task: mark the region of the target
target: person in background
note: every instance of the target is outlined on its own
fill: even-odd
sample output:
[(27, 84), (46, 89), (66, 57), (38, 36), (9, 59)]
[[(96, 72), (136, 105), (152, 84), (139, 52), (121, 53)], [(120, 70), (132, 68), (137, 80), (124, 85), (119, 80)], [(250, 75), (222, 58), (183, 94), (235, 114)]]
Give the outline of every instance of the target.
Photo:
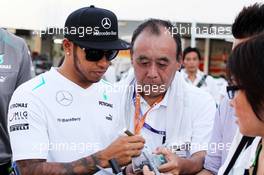
[(103, 79), (111, 83), (116, 83), (117, 81), (116, 70), (114, 65), (112, 64), (114, 63), (110, 63), (110, 65), (107, 70), (103, 77)]
[(201, 56), (200, 52), (197, 48), (187, 47), (183, 52), (183, 63), (184, 69), (181, 70), (183, 76), (187, 83), (191, 84), (199, 88), (203, 89), (211, 94), (214, 98), (217, 104), (219, 104), (219, 98), (220, 96), (216, 82), (213, 77), (210, 76), (199, 70), (200, 60), (201, 62)]
[(12, 95), (16, 88), (34, 76), (34, 71), (32, 66), (32, 62), (28, 48), (24, 40), (16, 36), (1, 28), (0, 29), (0, 174), (7, 175), (10, 171), (12, 157), (12, 153), (8, 134), (7, 125), (7, 120), (8, 106)]

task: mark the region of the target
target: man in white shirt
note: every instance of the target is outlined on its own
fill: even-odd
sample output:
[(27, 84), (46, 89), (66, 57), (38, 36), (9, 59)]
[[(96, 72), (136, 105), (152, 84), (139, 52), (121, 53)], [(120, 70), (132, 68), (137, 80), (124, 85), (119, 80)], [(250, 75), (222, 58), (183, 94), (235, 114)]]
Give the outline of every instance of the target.
[(214, 98), (217, 104), (219, 104), (220, 100), (220, 96), (216, 82), (213, 77), (210, 76), (199, 70), (199, 65), (201, 60), (201, 56), (199, 51), (197, 48), (187, 47), (183, 52), (183, 61), (184, 69), (182, 70), (181, 71), (186, 82), (195, 86), (199, 88), (203, 89), (211, 94)]
[(17, 164), (22, 175), (85, 174), (93, 174), (99, 170), (98, 167), (106, 168), (109, 167), (108, 160), (115, 158), (121, 166), (127, 164), (131, 161), (131, 157), (139, 155), (144, 143), (144, 139), (139, 136), (122, 136), (118, 137), (121, 129), (119, 125), (122, 121), (117, 112), (117, 96), (112, 92), (108, 90), (112, 87), (109, 83), (100, 80), (110, 64), (110, 61), (116, 57), (118, 50), (127, 49), (131, 46), (118, 38), (118, 26), (117, 19), (114, 13), (108, 10), (91, 6), (79, 9), (70, 14), (67, 19), (65, 24), (63, 46), (65, 54), (65, 59), (61, 67), (57, 69), (53, 68), (50, 71), (40, 75), (19, 87), (15, 92), (10, 103), (8, 116), (9, 120), (8, 126), (13, 154), (13, 159)]
[(170, 152), (170, 156), (173, 157), (173, 163), (165, 164), (160, 167), (160, 172), (172, 173), (191, 174), (201, 170), (203, 162), (207, 144), (213, 124), (213, 119), (216, 109), (213, 98), (206, 92), (187, 84), (177, 70), (180, 68), (181, 44), (179, 35), (173, 35), (167, 31), (173, 27), (170, 22), (156, 19), (151, 19), (140, 25), (134, 32), (132, 38), (131, 47), (132, 64), (134, 68), (134, 75), (130, 74), (122, 83), (129, 86), (123, 94), (122, 99), (121, 115), (126, 116), (126, 127), (136, 134), (141, 134), (146, 140), (146, 146), (150, 151), (154, 151), (157, 147), (166, 146), (172, 149), (177, 155), (175, 155)]

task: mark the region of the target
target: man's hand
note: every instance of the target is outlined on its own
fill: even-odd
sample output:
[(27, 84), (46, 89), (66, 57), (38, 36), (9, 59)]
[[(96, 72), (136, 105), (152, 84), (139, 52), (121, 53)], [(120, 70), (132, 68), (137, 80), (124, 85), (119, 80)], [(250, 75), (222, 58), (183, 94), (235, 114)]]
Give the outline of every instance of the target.
[(159, 167), (159, 171), (162, 173), (168, 173), (177, 175), (180, 174), (194, 174), (202, 170), (205, 153), (205, 151), (200, 151), (196, 153), (195, 153), (189, 158), (182, 158), (173, 153), (168, 149), (164, 148), (157, 148), (157, 151), (156, 149), (155, 154), (160, 154), (164, 155), (167, 162)]
[(135, 157), (140, 155), (141, 153), (141, 151), (144, 146), (145, 141), (143, 137), (139, 136), (121, 136), (118, 138), (111, 144), (105, 149), (100, 152), (100, 153), (102, 160), (100, 160), (102, 163), (103, 167), (107, 167), (108, 165), (108, 160), (113, 159), (113, 158), (116, 159), (119, 164), (119, 165), (123, 166), (126, 165), (131, 162), (132, 157)]
[(143, 175), (155, 175), (155, 173), (154, 172), (149, 170), (148, 166), (145, 165), (143, 168)]
[[(155, 175), (155, 173), (154, 172), (149, 170), (148, 166), (145, 165), (143, 168), (143, 175)], [(172, 173), (161, 173), (161, 175), (172, 175)]]
[(125, 174), (128, 175), (136, 175), (133, 171), (133, 169), (132, 164), (128, 164), (130, 165), (127, 165)]
[(165, 148), (157, 148), (157, 151), (156, 149), (155, 154), (160, 154), (164, 155), (164, 156), (167, 161), (168, 162), (164, 164), (159, 167), (159, 171), (162, 173), (176, 174), (180, 174), (181, 170), (181, 162), (182, 158), (181, 158), (175, 154), (170, 151), (169, 149)]

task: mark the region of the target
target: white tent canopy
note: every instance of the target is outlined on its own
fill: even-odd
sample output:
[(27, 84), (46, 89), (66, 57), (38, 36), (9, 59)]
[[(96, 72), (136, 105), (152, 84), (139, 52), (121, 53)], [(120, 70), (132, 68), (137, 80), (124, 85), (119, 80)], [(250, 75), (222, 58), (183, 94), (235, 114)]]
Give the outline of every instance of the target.
[(98, 7), (106, 8), (115, 12), (119, 20), (143, 20), (149, 18), (157, 18), (166, 19), (179, 22), (196, 22), (201, 23), (224, 24), (231, 24), (238, 13), (244, 6), (247, 6), (256, 2), (263, 2), (263, 0), (254, 1), (252, 0), (180, 0), (117, 0), (43, 0), (1, 0), (0, 7), (0, 14), (1, 18), (0, 23), (0, 27), (37, 30), (45, 29), (49, 27), (57, 27), (62, 28), (67, 16), (73, 11), (81, 7), (88, 6), (92, 4)]

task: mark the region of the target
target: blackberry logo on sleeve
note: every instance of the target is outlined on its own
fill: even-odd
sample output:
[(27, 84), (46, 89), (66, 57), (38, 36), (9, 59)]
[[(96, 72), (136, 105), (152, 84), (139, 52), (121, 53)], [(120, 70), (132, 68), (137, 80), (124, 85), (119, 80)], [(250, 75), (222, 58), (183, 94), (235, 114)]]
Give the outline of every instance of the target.
[(67, 106), (71, 105), (72, 101), (73, 103), (73, 98), (72, 94), (67, 91), (58, 91), (56, 95), (56, 100), (59, 104), (63, 106)]
[(27, 123), (22, 123), (24, 124), (20, 124), (12, 125), (10, 127), (10, 132), (22, 130), (29, 130), (29, 124)]

